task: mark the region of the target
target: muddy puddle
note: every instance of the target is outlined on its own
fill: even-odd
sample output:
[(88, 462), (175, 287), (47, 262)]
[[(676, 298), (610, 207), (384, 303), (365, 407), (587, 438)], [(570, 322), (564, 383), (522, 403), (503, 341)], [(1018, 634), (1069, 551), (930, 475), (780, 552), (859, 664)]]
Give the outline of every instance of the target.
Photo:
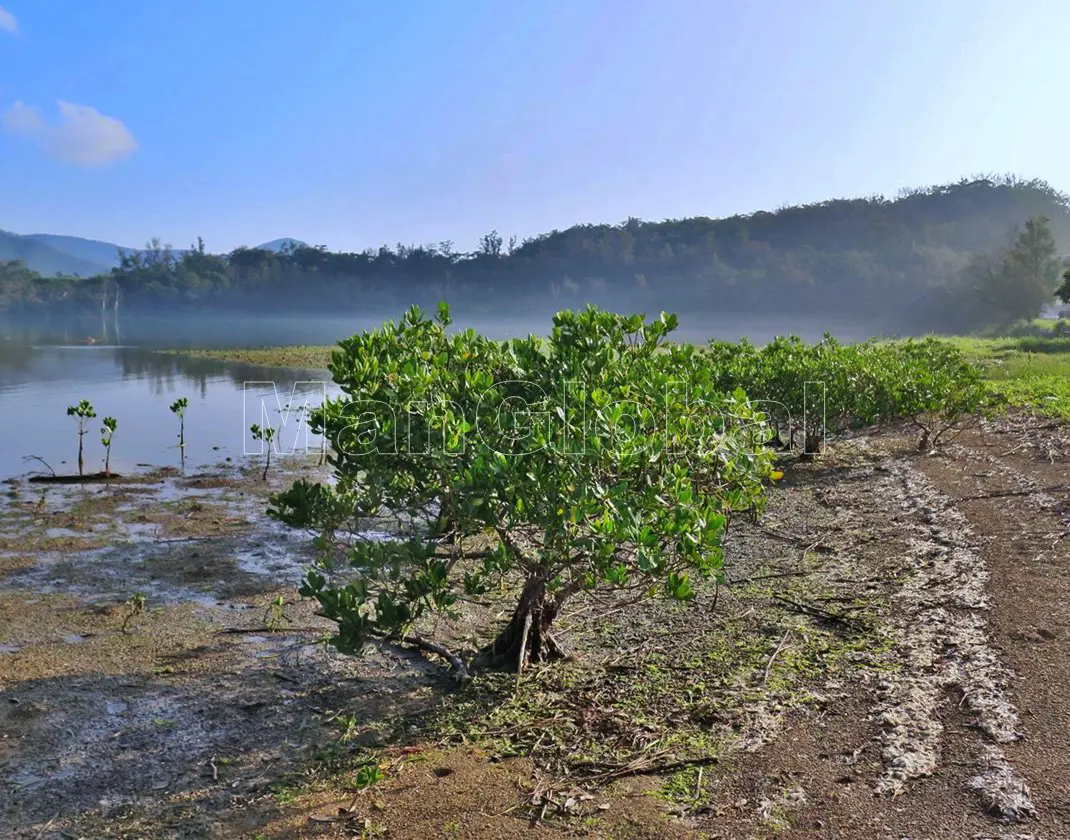
[(0, 837), (108, 836), (60, 832), (70, 816), (104, 825), (151, 805), (160, 820), (182, 827), (157, 836), (215, 836), (210, 819), (201, 815), (215, 802), (271, 797), (270, 785), (333, 734), (322, 720), (356, 691), (366, 713), (381, 714), (385, 732), (398, 712), (426, 705), (442, 674), (424, 659), (387, 651), (359, 660), (335, 654), (322, 642), (329, 627), (297, 596), (296, 587), (312, 557), (308, 536), (266, 518), (267, 497), (299, 477), (317, 479), (322, 473), (314, 464), (289, 463), (263, 483), (256, 465), (224, 466), (188, 476), (150, 472), (106, 486), (36, 488), (11, 481), (0, 505), (0, 736)]

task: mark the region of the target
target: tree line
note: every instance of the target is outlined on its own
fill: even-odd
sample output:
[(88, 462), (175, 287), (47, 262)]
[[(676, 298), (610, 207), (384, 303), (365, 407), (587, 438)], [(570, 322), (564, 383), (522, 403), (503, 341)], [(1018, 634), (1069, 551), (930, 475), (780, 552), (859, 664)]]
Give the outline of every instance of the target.
[(619, 224), (582, 224), (518, 241), (491, 231), (472, 252), (457, 251), (452, 243), (384, 246), (359, 252), (333, 252), (322, 246), (287, 247), (279, 252), (243, 247), (226, 254), (209, 253), (202, 239), (180, 255), (156, 239), (142, 252), (123, 253), (117, 269), (91, 278), (43, 278), (17, 262), (0, 263), (0, 312), (19, 314), (223, 310), (253, 312), (396, 312), (399, 306), (471, 302), (493, 308), (570, 308), (587, 302), (615, 307), (720, 312), (830, 312), (853, 315), (903, 330), (970, 328), (1033, 315), (1053, 295), (1061, 269), (1060, 252), (1070, 244), (1070, 198), (1041, 180), (982, 176), (947, 185), (902, 191), (898, 196), (835, 200), (719, 219), (701, 217), (652, 222), (631, 218)]

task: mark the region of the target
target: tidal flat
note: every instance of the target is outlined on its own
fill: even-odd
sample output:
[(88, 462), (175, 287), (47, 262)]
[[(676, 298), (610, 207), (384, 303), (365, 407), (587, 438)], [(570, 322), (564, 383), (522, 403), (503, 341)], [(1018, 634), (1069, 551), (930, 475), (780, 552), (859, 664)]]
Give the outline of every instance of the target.
[[(1065, 428), (1024, 417), (969, 435), (946, 456), (924, 457), (896, 430), (842, 440), (821, 459), (790, 461), (761, 523), (738, 522), (726, 547), (725, 581), (704, 583), (691, 603), (649, 599), (631, 605), (619, 594), (581, 601), (560, 620), (571, 658), (522, 675), (487, 673), (458, 686), (444, 662), (387, 643), (370, 646), (362, 657), (340, 655), (324, 643), (332, 628), (295, 589), (313, 555), (309, 534), (285, 528), (265, 516), (268, 496), (298, 478), (326, 479), (316, 459), (283, 458), (264, 482), (256, 459), (196, 471), (152, 470), (104, 486), (38, 488), (22, 480), (8, 482), (0, 519), (0, 687), (1, 832), (14, 838), (111, 837), (309, 838), (375, 830), (383, 837), (520, 836), (534, 817), (544, 831), (566, 835), (700, 837), (725, 827), (763, 837), (821, 814), (845, 827), (865, 814), (898, 824), (872, 790), (901, 790), (998, 765), (1008, 772), (963, 793), (966, 818), (980, 830), (998, 805), (1029, 819), (1034, 799), (1019, 796), (1029, 759), (1020, 749), (1012, 667), (993, 664), (993, 636), (1005, 646), (1011, 627), (983, 620), (993, 607), (989, 591), (984, 528), (946, 492), (962, 497), (960, 466), (1025, 482), (1065, 468), (1070, 439)], [(460, 652), (493, 638), (516, 592), (502, 591), (438, 620), (435, 635)], [(1069, 528), (1059, 500), (1027, 496), (1018, 521), (1023, 533), (1050, 532), (1051, 550), (1066, 553), (1057, 528)], [(815, 810), (827, 785), (864, 802), (866, 808)], [(963, 731), (946, 720), (947, 690), (965, 692)], [(959, 750), (966, 731), (988, 743), (946, 765), (939, 744)], [(830, 741), (801, 764), (783, 752), (811, 738)], [(771, 776), (761, 770), (772, 755), (783, 770)]]

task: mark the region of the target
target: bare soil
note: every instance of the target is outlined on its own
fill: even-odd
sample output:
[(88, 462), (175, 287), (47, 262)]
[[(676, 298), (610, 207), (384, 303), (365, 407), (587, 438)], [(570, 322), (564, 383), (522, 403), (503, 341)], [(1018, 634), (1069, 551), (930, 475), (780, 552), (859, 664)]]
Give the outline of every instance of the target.
[[(734, 523), (728, 547), (727, 585), (703, 587), (691, 604), (605, 599), (577, 603), (560, 621), (573, 659), (516, 675), (485, 675), (459, 688), (442, 663), (399, 648), (380, 647), (359, 658), (341, 656), (321, 643), (328, 628), (296, 594), (294, 585), (309, 558), (307, 538), (271, 524), (263, 515), (267, 492), (317, 468), (290, 462), (265, 485), (253, 465), (189, 477), (147, 475), (100, 487), (47, 489), (13, 484), (0, 518), (0, 834), (11, 838), (391, 838), (548, 836), (724, 838), (1070, 838), (1070, 585), (1070, 427), (1020, 416), (985, 425), (934, 455), (918, 454), (909, 438), (892, 432), (837, 442), (820, 458), (788, 464), (760, 524)], [(508, 592), (500, 603), (439, 622), (435, 635), (461, 651), (488, 639), (507, 617)], [(371, 766), (383, 779), (366, 785)]]

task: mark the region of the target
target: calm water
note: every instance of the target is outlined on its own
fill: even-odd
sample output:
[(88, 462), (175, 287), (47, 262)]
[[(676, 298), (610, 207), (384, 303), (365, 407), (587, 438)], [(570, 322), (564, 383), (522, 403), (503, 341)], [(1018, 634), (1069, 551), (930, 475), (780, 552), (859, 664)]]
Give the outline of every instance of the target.
[(185, 413), (186, 462), (187, 469), (262, 451), (260, 443), (250, 439), (248, 425), (269, 422), (279, 429), (279, 448), (284, 452), (316, 446), (318, 442), (301, 423), (297, 411), (285, 411), (288, 406), (319, 405), (324, 394), (337, 392), (319, 373), (311, 372), (304, 377), (321, 379), (296, 387), (292, 372), (182, 358), (129, 347), (42, 346), (17, 348), (18, 363), (12, 364), (12, 348), (0, 347), (0, 479), (45, 469), (41, 464), (24, 460), (28, 454), (43, 457), (59, 473), (77, 471), (77, 422), (66, 414), (66, 407), (87, 398), (99, 415), (88, 423), (85, 439), (87, 472), (102, 469), (104, 453), (100, 440), (101, 419), (109, 414), (119, 421), (112, 448), (111, 469), (120, 472), (136, 471), (140, 465), (180, 465), (179, 420), (168, 408), (176, 398), (185, 396), (189, 403)]
[[(182, 395), (189, 399), (186, 420), (186, 469), (262, 453), (261, 444), (250, 439), (249, 424), (271, 422), (278, 430), (278, 452), (317, 451), (319, 441), (308, 433), (295, 409), (319, 404), (324, 396), (338, 393), (323, 373), (281, 371), (152, 352), (152, 347), (250, 347), (292, 344), (326, 344), (381, 323), (381, 319), (337, 318), (197, 318), (193, 320), (143, 319), (118, 331), (94, 321), (35, 329), (18, 326), (0, 327), (0, 480), (44, 469), (39, 463), (25, 460), (30, 454), (46, 459), (58, 473), (77, 471), (77, 422), (66, 415), (66, 407), (87, 398), (99, 415), (89, 423), (85, 439), (87, 472), (102, 469), (104, 452), (100, 442), (101, 417), (109, 415), (119, 420), (110, 462), (114, 471), (131, 472), (143, 465), (179, 465), (178, 421), (168, 407)], [(861, 325), (831, 320), (809, 323), (790, 322), (782, 316), (695, 323), (683, 317), (677, 339), (702, 342), (713, 336), (734, 340), (744, 335), (759, 343), (779, 334), (795, 333), (814, 341), (827, 329), (843, 340), (859, 340), (871, 334)], [(458, 317), (458, 326), (472, 326), (496, 338), (546, 332), (549, 319), (474, 320), (466, 323)], [(93, 346), (80, 343), (89, 337), (99, 342)]]

